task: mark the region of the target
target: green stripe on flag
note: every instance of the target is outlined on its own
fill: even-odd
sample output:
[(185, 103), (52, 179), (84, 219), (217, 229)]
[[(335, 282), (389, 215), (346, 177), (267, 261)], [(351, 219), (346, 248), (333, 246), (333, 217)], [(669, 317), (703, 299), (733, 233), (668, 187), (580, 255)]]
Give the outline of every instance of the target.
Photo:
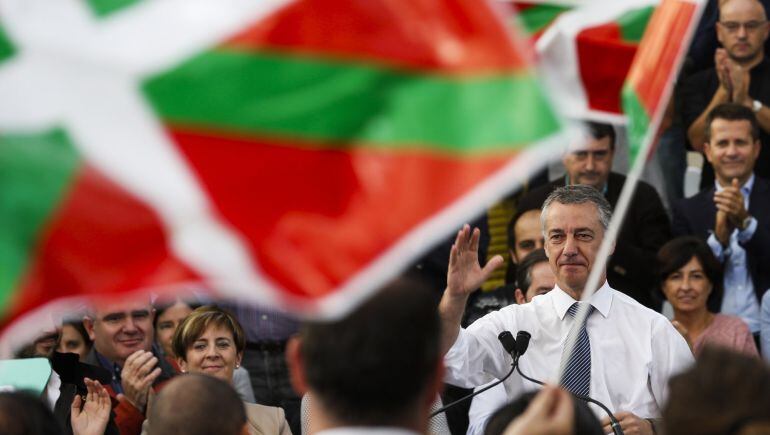
[(649, 6), (638, 9), (635, 9), (624, 13), (617, 19), (617, 23), (620, 28), (622, 39), (627, 42), (633, 42), (638, 43), (641, 39), (643, 35), (651, 16), (655, 9), (653, 6)]
[(520, 11), (518, 15), (520, 22), (527, 33), (533, 34), (543, 29), (549, 24), (560, 14), (571, 9), (573, 7), (556, 5), (538, 5)]
[(229, 51), (215, 51), (202, 54), (169, 72), (151, 79), (143, 85), (146, 96), (167, 123), (181, 125), (190, 125), (257, 135), (263, 134), (326, 142), (336, 142), (337, 146), (342, 142), (381, 148), (423, 148), (451, 152), (466, 152), (500, 150), (524, 145), (547, 136), (560, 127), (535, 79), (527, 72), (517, 75), (450, 77), (398, 71), (357, 64), (346, 64), (315, 59), (291, 57), (268, 53), (248, 53)]
[(105, 17), (144, 0), (85, 0), (96, 16), (101, 17)]
[(631, 166), (635, 162), (650, 124), (650, 119), (648, 114), (642, 105), (635, 90), (628, 84), (624, 86), (622, 93), (622, 99), (623, 109), (628, 118), (629, 155)]
[(0, 135), (0, 228), (4, 229), (0, 233), (0, 315), (6, 311), (12, 295), (34, 254), (31, 250), (37, 247), (43, 230), (51, 213), (55, 210), (71, 181), (79, 162), (79, 157), (67, 135), (61, 130), (58, 129), (38, 134), (22, 135)]
[(14, 55), (16, 51), (15, 47), (14, 47), (2, 26), (0, 26), (0, 62), (1, 62)]

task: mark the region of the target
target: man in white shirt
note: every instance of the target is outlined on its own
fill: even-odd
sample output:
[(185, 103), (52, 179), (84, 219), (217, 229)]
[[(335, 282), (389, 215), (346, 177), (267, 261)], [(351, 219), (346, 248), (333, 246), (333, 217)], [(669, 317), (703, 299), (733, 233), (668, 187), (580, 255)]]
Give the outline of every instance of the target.
[[(532, 334), (529, 349), (520, 361), (521, 370), (531, 377), (548, 382), (558, 382), (559, 366), (572, 367), (574, 356), (562, 355), (567, 336), (575, 323), (571, 307), (579, 301), (611, 217), (610, 206), (600, 192), (589, 186), (567, 186), (555, 190), (544, 203), (541, 219), (549, 263), (556, 277), (556, 286), (551, 292), (534, 298), (531, 303), (506, 307), (477, 321), (466, 330), (460, 329), (460, 321), (468, 294), (480, 285), (503, 260), (499, 257), (492, 258), (483, 269), (478, 262), (478, 229), (472, 233), (467, 225), (459, 232), (451, 251), (447, 287), (439, 306), (442, 323), (442, 345), (445, 350), (446, 382), (467, 387), (474, 387), (507, 374), (512, 361), (496, 338), (501, 331), (526, 331)], [(663, 316), (608, 286), (603, 272), (600, 288), (588, 300), (591, 306), (584, 329), (576, 324), (573, 333), (585, 338), (574, 349), (586, 352), (588, 360), (576, 369), (582, 392), (603, 403), (615, 414), (625, 432), (654, 434), (651, 419), (658, 418), (667, 393), (668, 378), (689, 366), (694, 359), (684, 339)], [(509, 398), (538, 387), (515, 374), (504, 383)], [(573, 391), (572, 379), (562, 379), (563, 384)], [(594, 408), (598, 415), (603, 415), (599, 408)]]

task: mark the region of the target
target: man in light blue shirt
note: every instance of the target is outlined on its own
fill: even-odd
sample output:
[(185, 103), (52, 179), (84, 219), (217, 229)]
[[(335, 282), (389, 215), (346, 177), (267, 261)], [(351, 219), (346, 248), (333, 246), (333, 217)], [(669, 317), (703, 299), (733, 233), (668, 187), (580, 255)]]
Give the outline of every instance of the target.
[(714, 188), (701, 192), (693, 197), (676, 202), (673, 207), (673, 231), (675, 235), (697, 235), (705, 237), (716, 258), (724, 265), (724, 296), (709, 310), (739, 316), (744, 320), (758, 339), (760, 328), (760, 302), (765, 291), (770, 285), (770, 211), (770, 182), (754, 175), (754, 166), (761, 147), (759, 140), (758, 123), (753, 110), (743, 105), (727, 103), (716, 106), (709, 114), (707, 120), (708, 126), (704, 151), (707, 158), (713, 165), (716, 178)]

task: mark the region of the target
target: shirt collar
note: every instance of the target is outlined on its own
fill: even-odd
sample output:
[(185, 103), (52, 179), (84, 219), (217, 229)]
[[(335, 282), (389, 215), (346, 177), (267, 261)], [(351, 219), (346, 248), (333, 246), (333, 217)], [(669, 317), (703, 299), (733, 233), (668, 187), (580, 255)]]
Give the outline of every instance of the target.
[[(612, 292), (606, 280), (603, 285), (591, 296), (590, 303), (605, 319), (609, 314), (609, 310), (612, 302)], [(563, 290), (557, 284), (551, 292), (557, 314), (562, 321), (570, 306), (576, 302), (578, 302)]]
[[(755, 180), (755, 176), (753, 172), (750, 177), (741, 187), (741, 193), (746, 197), (750, 196), (753, 189), (753, 187)], [(716, 192), (721, 192), (724, 188), (719, 184), (718, 180), (714, 180)]]

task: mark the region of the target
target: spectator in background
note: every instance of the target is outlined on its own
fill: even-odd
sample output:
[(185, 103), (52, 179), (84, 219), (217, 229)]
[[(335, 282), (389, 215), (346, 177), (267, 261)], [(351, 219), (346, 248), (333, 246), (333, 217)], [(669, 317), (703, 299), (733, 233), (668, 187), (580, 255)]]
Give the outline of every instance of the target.
[[(660, 310), (660, 303), (653, 297), (654, 277), (650, 272), (654, 268), (656, 251), (671, 237), (670, 221), (657, 192), (650, 184), (639, 181), (617, 238), (615, 251), (609, 261), (607, 269), (607, 279), (610, 286), (630, 296), (643, 305), (656, 310)], [(540, 209), (548, 195), (558, 187), (570, 185), (589, 185), (601, 192), (612, 208), (616, 206), (626, 177), (612, 171), (616, 136), (614, 128), (607, 124), (586, 122), (588, 134), (583, 143), (572, 144), (564, 155), (562, 161), (566, 169), (565, 176), (539, 188), (533, 190), (522, 198), (519, 203), (520, 211)]]
[(86, 363), (106, 369), (112, 376), (111, 383), (106, 386), (111, 396), (120, 403), (114, 408), (115, 420), (121, 435), (140, 434), (150, 390), (157, 390), (162, 383), (174, 376), (173, 369), (153, 345), (154, 334), (153, 325), (154, 310), (148, 300), (112, 302), (94, 306), (84, 318), (83, 323), (94, 344), (86, 359)]
[[(231, 314), (217, 307), (211, 306), (204, 306), (198, 308), (185, 318), (176, 330), (173, 340), (173, 349), (178, 359), (178, 363), (183, 373), (200, 373), (215, 377), (233, 385), (233, 372), (240, 366), (245, 344), (245, 337), (242, 327)], [(248, 421), (248, 433), (254, 435), (261, 434), (290, 435), (291, 432), (284, 416), (284, 411), (279, 407), (272, 407), (251, 403), (244, 403)], [(149, 423), (151, 428), (154, 423), (151, 419)]]
[(211, 434), (232, 435), (248, 435), (246, 412), (237, 394), (227, 382), (213, 377), (202, 375), (186, 375), (174, 379), (158, 396), (149, 414), (149, 418), (152, 423), (148, 428), (148, 435), (207, 435)]
[(759, 127), (752, 110), (739, 104), (727, 103), (716, 106), (709, 114), (707, 120), (707, 141), (704, 150), (708, 159), (714, 165), (716, 181), (713, 187), (690, 198), (679, 201), (672, 205), (674, 235), (694, 235), (704, 239), (724, 268), (724, 295), (713, 302), (712, 311), (741, 317), (758, 340), (760, 325), (760, 302), (765, 291), (770, 285), (770, 218), (770, 181), (755, 175), (754, 166), (761, 147), (758, 133)]
[(443, 367), (440, 352), (440, 326), (431, 290), (421, 287), (419, 281), (401, 278), (390, 283), (345, 318), (332, 322), (306, 323), (298, 337), (290, 341), (287, 353), (293, 383), (297, 391), (311, 395), (309, 425), (311, 434), (351, 433), (408, 434), (426, 433), (429, 412), (442, 384)]
[(746, 325), (739, 317), (712, 313), (707, 305), (715, 306), (722, 293), (722, 277), (721, 266), (705, 243), (700, 238), (684, 236), (675, 239), (665, 244), (658, 253), (660, 287), (662, 292), (673, 307), (675, 325), (687, 340), (697, 358), (705, 346), (715, 345), (724, 347), (753, 356), (759, 356), (751, 333)]
[(687, 434), (710, 435), (732, 434), (741, 435), (770, 433), (770, 407), (767, 402), (770, 397), (770, 369), (759, 359), (735, 353), (726, 349), (708, 349), (704, 351), (693, 366), (685, 372), (672, 378), (670, 382), (670, 395), (663, 412), (664, 434)]
[[(517, 294), (517, 271), (520, 263), (530, 253), (543, 247), (543, 236), (540, 226), (540, 210), (528, 210), (522, 213), (515, 214), (507, 226), (508, 248), (511, 260), (506, 271), (506, 285), (490, 291), (477, 291), (469, 299), (462, 325), (467, 326), (487, 314), (513, 303), (523, 303)], [(528, 285), (523, 289), (529, 289)]]
[(63, 353), (74, 353), (78, 354), (80, 362), (84, 362), (87, 355), (90, 351), (93, 343), (88, 334), (81, 319), (75, 320), (65, 321), (62, 326), (57, 347), (57, 351)]
[[(768, 37), (769, 26), (765, 10), (761, 2), (754, 0), (726, 0), (719, 3), (719, 19), (716, 23), (716, 35), (722, 47), (717, 49), (714, 55), (714, 66), (691, 76), (684, 81), (681, 88), (681, 107), (683, 121), (691, 147), (697, 151), (703, 151), (707, 139), (704, 134), (707, 126), (707, 115), (712, 109), (721, 104), (731, 102), (745, 106), (754, 112), (759, 120), (761, 132), (757, 139), (766, 144), (770, 138), (770, 107), (770, 65), (765, 56), (764, 45)], [(757, 163), (756, 172), (760, 177), (770, 178), (770, 151), (762, 150)], [(701, 188), (709, 188), (714, 173), (707, 164), (703, 172)]]

